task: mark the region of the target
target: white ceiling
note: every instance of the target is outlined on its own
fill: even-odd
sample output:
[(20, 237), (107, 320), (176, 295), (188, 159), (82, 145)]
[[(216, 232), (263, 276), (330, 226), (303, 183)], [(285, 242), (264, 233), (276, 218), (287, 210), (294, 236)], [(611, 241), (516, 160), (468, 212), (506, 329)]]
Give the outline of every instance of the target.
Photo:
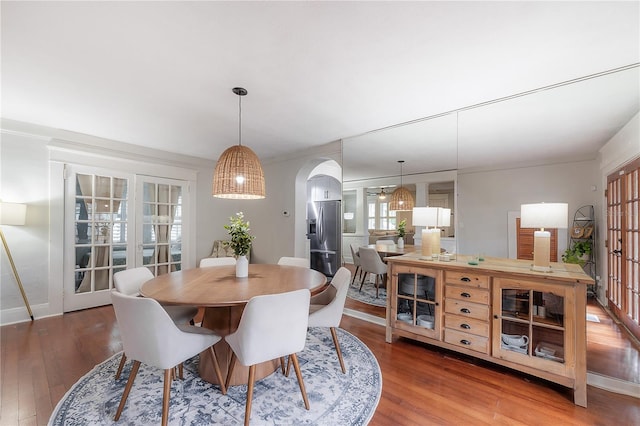
[[(378, 153), (386, 168), (379, 175), (398, 173), (396, 160), (404, 159), (406, 172), (473, 167), (517, 161), (543, 161), (579, 155), (593, 158), (598, 149), (640, 109), (638, 66), (640, 62), (640, 2), (524, 2), (1, 2), (2, 117), (214, 160), (238, 138), (238, 99), (230, 89), (240, 85), (249, 91), (242, 104), (242, 140), (264, 160), (345, 138), (345, 167), (355, 171), (345, 179), (357, 179), (355, 157)], [(471, 109), (464, 108), (624, 67), (622, 71)], [(355, 138), (370, 131), (462, 109), (460, 113), (425, 121), (395, 133), (379, 132)], [(427, 139), (436, 134), (442, 135), (437, 144)], [(391, 145), (383, 135), (394, 134)]]

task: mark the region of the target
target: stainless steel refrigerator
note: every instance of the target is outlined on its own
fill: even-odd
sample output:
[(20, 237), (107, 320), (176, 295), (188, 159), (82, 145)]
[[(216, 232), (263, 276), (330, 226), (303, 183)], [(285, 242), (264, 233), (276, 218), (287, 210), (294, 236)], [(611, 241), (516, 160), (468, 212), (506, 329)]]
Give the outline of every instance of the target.
[(312, 269), (322, 272), (329, 278), (333, 277), (341, 265), (341, 203), (338, 199), (334, 201), (313, 201), (308, 203), (307, 208), (307, 236), (310, 240), (310, 263)]

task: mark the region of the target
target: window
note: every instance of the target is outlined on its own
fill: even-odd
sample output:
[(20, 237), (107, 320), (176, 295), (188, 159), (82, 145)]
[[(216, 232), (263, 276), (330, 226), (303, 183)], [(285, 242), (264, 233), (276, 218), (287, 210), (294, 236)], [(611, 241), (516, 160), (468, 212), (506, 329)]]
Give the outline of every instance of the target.
[(368, 204), (368, 229), (376, 229), (376, 203), (374, 202), (369, 201)]
[(391, 211), (388, 209), (389, 203), (386, 201), (380, 201), (377, 196), (373, 197), (369, 197), (368, 206), (368, 229), (389, 230), (396, 230), (396, 211)]

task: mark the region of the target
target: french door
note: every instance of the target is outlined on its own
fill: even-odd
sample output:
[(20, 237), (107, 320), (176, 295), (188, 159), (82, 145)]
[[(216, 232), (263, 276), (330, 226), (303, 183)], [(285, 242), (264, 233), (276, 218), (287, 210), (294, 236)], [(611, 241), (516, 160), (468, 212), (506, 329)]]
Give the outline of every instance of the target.
[(184, 250), (188, 245), (184, 238), (188, 238), (187, 225), (183, 219), (189, 206), (187, 181), (167, 179), (133, 174), (100, 168), (66, 165), (65, 222), (64, 312), (110, 304), (110, 291), (113, 287), (113, 274), (124, 269), (146, 265), (155, 276), (179, 269), (187, 255)]
[(608, 306), (636, 337), (640, 339), (640, 189), (640, 159), (638, 159), (609, 176), (607, 180), (607, 258), (608, 265), (607, 292)]

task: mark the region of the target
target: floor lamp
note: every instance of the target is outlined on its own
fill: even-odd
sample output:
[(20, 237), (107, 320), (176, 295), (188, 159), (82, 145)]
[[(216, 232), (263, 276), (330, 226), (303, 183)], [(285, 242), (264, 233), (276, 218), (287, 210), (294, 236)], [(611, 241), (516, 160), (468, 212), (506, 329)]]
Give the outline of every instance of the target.
[[(0, 225), (25, 225), (26, 219), (26, 204), (0, 202)], [(33, 314), (14, 262), (4, 234), (0, 226), (0, 236), (18, 286), (27, 309), (32, 321), (34, 320)]]

